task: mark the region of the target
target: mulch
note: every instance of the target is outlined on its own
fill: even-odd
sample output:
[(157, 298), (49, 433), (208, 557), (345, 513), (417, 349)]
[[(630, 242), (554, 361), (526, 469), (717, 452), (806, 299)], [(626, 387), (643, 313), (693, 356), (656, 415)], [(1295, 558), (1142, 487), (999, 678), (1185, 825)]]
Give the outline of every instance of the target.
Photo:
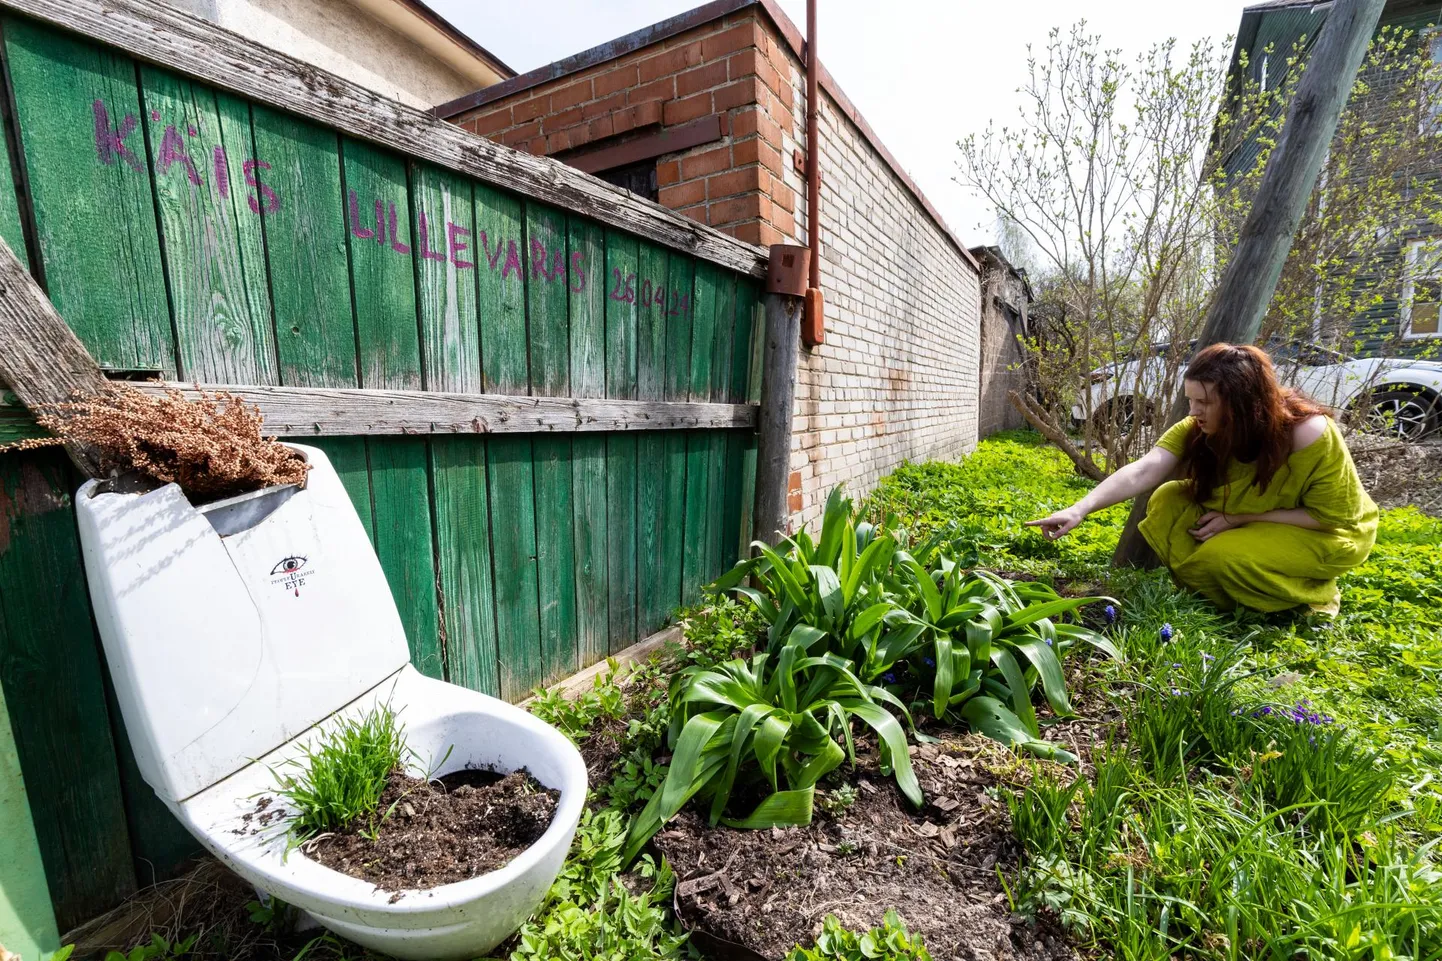
[(502, 776), (487, 771), (461, 770), (430, 782), (393, 771), (377, 810), (385, 815), (374, 839), (365, 835), (366, 824), (356, 824), (345, 832), (323, 835), (303, 845), (302, 852), (325, 866), (376, 885), (380, 890), (395, 891), (397, 901), (404, 891), (428, 888), (469, 879), (503, 867), (542, 836), (553, 820), (560, 792), (541, 786), (525, 768)]
[(658, 835), (654, 844), (673, 866), (678, 882), (675, 899), (680, 919), (712, 958), (783, 958), (796, 943), (811, 944), (829, 913), (847, 927), (861, 930), (881, 924), (887, 910), (894, 908), (911, 931), (921, 934), (935, 961), (1063, 961), (1078, 957), (1059, 930), (1046, 917), (1035, 923), (1012, 912), (997, 871), (1013, 877), (1021, 852), (1010, 831), (1007, 809), (994, 790), (1006, 778), (1014, 783), (1029, 776), (1031, 768), (1002, 746), (976, 735), (954, 733), (940, 743), (912, 747), (912, 761), (926, 797), (926, 807), (915, 812), (890, 779), (876, 773), (875, 747), (859, 741), (858, 767), (838, 769), (846, 778), (826, 785), (832, 793), (845, 782), (855, 786), (856, 801), (834, 815), (818, 810), (810, 826), (748, 831), (708, 826), (703, 816), (688, 808)]

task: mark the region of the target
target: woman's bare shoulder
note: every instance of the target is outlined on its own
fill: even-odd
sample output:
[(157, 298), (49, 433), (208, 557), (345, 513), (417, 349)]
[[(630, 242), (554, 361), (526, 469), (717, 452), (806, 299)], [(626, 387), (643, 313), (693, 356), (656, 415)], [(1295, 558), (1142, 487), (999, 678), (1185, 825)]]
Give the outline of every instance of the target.
[(1317, 414), (1309, 417), (1294, 426), (1292, 438), (1292, 451), (1296, 452), (1305, 449), (1320, 439), (1327, 431), (1329, 420), (1325, 415)]

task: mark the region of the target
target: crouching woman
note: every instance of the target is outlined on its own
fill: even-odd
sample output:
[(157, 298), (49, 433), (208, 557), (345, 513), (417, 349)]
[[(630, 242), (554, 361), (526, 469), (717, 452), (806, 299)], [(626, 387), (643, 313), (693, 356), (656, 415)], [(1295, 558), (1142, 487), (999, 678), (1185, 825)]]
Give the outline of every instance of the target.
[(1366, 560), (1375, 540), (1379, 511), (1363, 487), (1337, 425), (1316, 404), (1278, 383), (1269, 357), (1256, 347), (1216, 344), (1201, 351), (1188, 366), (1183, 383), (1191, 415), (1167, 430), (1150, 453), (1110, 476), (1077, 503), (1042, 520), (1029, 522), (1052, 540), (1064, 536), (1092, 512), (1124, 501), (1158, 484), (1139, 530), (1181, 584), (1202, 594), (1226, 611), (1240, 605), (1262, 611), (1277, 611), (1305, 605), (1318, 612), (1336, 614), (1341, 600), (1336, 578)]

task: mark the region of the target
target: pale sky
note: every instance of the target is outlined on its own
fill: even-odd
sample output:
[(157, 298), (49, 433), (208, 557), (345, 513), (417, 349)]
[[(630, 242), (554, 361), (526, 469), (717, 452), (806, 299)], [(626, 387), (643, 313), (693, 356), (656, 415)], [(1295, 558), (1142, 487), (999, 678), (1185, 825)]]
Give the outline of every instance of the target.
[[(957, 155), (956, 140), (984, 129), (990, 119), (1006, 124), (1016, 119), (1019, 100), (1014, 90), (1025, 81), (1028, 42), (1041, 50), (1052, 26), (1068, 27), (1080, 18), (1111, 47), (1121, 47), (1128, 60), (1156, 42), (1173, 36), (1187, 45), (1206, 37), (1219, 43), (1236, 32), (1243, 7), (1254, 0), (907, 0), (877, 3), (858, 0), (820, 0), (818, 29), (821, 60), (876, 132), (954, 230), (968, 245), (991, 241), (994, 216), (989, 207), (952, 181)], [(689, 0), (545, 0), (544, 5), (470, 0), (427, 0), (434, 9), (521, 73), (695, 8)], [(778, 0), (795, 23), (805, 31), (805, 0)]]

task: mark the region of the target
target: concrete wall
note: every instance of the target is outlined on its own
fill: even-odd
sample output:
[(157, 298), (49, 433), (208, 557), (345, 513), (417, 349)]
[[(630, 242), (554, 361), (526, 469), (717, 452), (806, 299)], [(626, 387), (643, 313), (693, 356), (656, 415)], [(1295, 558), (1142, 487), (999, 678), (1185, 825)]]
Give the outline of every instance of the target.
[[(822, 285), (826, 301), (826, 343), (801, 353), (789, 493), (793, 524), (817, 520), (831, 487), (844, 481), (853, 495), (863, 495), (904, 460), (958, 457), (978, 440), (978, 384), (981, 331), (980, 270), (882, 150), (849, 104), (823, 92), (820, 118), (822, 195)], [(806, 242), (805, 181), (795, 162), (805, 140), (805, 75), (796, 50), (794, 27), (758, 4), (485, 105), (453, 119), (474, 132), (536, 154), (570, 156), (715, 116), (721, 120), (719, 139), (657, 159), (659, 202), (752, 243)]]
[(381, 94), (419, 108), (427, 108), (474, 91), (479, 85), (475, 77), (462, 74), (409, 38), (368, 15), (349, 0), (163, 0), (170, 5), (207, 20), (272, 49), (313, 64)]

